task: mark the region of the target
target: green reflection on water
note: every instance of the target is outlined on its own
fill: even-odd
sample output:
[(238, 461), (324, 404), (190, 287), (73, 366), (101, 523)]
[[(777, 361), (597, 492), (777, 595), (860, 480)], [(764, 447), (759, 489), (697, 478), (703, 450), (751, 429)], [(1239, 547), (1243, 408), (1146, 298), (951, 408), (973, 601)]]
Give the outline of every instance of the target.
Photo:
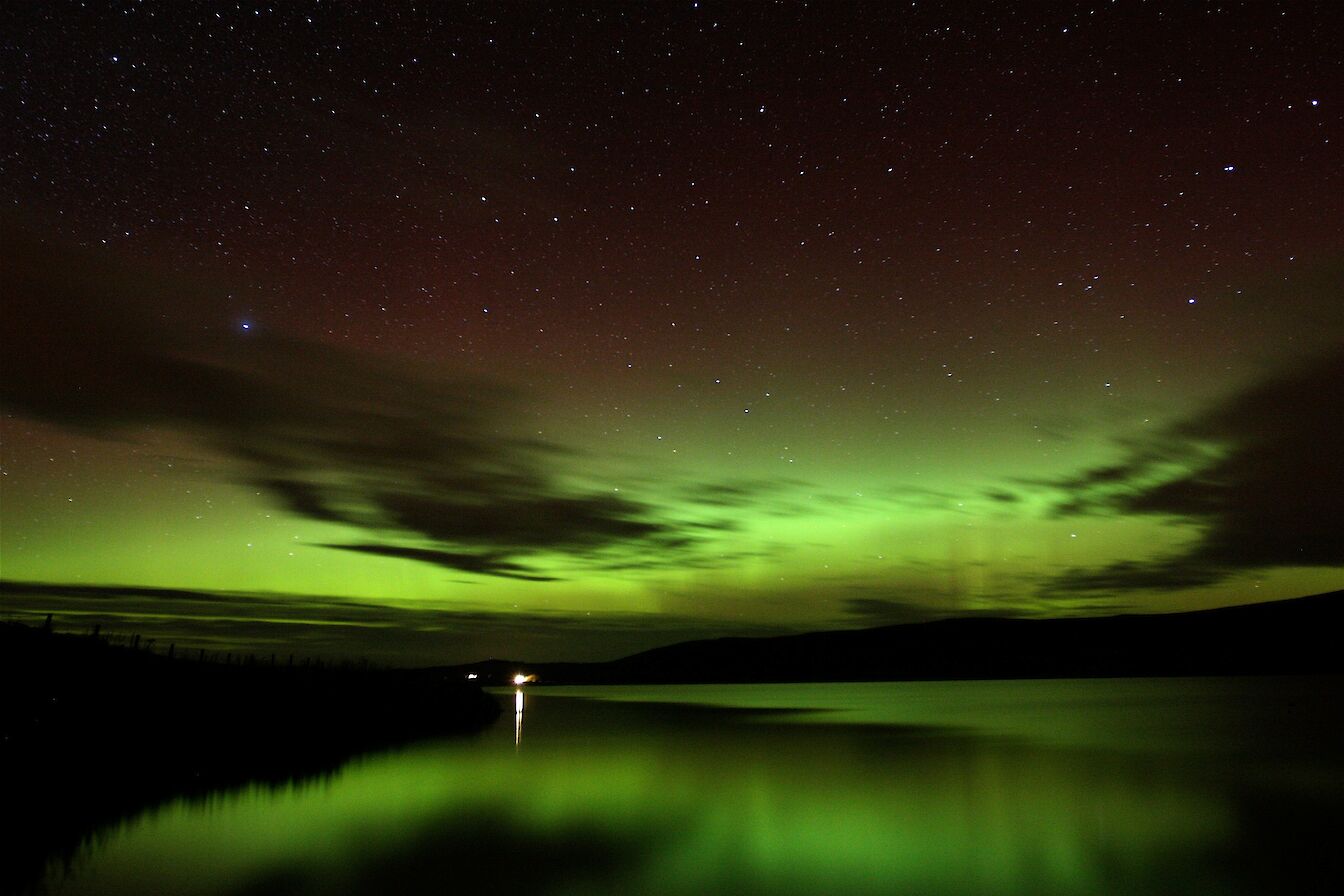
[(439, 893), (460, 886), (503, 892), (845, 892), (999, 893), (1258, 892), (1265, 874), (1290, 875), (1313, 822), (1341, 808), (1337, 715), (1330, 716), (1335, 682), (1224, 680), (960, 683), (528, 690), (524, 712), (475, 740), (438, 742), (354, 762), (326, 780), (274, 790), (254, 788), (200, 802), (178, 802), (126, 823), (94, 844), (59, 885), (65, 893)]

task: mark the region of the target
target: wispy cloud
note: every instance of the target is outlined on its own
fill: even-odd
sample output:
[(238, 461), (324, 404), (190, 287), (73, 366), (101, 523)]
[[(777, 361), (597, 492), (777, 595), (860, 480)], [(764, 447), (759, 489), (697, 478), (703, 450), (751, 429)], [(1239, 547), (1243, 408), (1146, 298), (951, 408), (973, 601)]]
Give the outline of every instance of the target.
[(1240, 572), (1285, 567), (1344, 567), (1344, 402), (1344, 350), (1337, 349), (1296, 368), (1253, 385), (1206, 412), (1169, 427), (1152, 438), (1130, 444), (1121, 461), (1049, 484), (1063, 493), (1055, 508), (1060, 515), (1153, 515), (1189, 531), (1187, 546), (1151, 559), (1125, 559), (1101, 567), (1069, 569), (1047, 584), (1052, 592), (1092, 592), (1152, 589), (1168, 590), (1214, 584)]
[[(541, 581), (553, 577), (540, 568), (562, 554), (567, 567), (617, 568), (622, 554), (656, 551), (663, 560), (692, 555), (715, 533), (704, 522), (687, 523), (654, 502), (574, 485), (581, 462), (556, 445), (523, 437), (510, 425), (523, 397), (492, 382), (446, 378), (435, 371), (252, 329), (245, 331), (191, 309), (217, 307), (208, 295), (195, 294), (67, 252), (58, 252), (20, 234), (6, 233), (2, 252), (7, 281), (6, 309), (0, 317), (0, 404), (27, 416), (102, 435), (121, 435), (156, 426), (191, 436), (231, 461), (236, 476), (254, 484), (297, 516), (356, 527), (367, 536), (355, 543), (327, 547), (423, 562), (472, 574)], [(746, 497), (750, 485), (705, 486), (705, 493)]]
[(362, 656), (406, 666), (482, 660), (505, 651), (506, 658), (536, 661), (610, 659), (663, 644), (708, 637), (781, 634), (793, 629), (766, 623), (746, 623), (674, 613), (502, 612), (491, 606), (466, 607), (439, 601), (371, 602), (334, 595), (238, 591), (0, 580), (0, 593), (6, 612), (34, 622), (52, 612), (58, 629), (82, 630), (99, 623), (105, 632), (155, 639), (161, 647), (174, 642), (179, 648), (340, 657)]

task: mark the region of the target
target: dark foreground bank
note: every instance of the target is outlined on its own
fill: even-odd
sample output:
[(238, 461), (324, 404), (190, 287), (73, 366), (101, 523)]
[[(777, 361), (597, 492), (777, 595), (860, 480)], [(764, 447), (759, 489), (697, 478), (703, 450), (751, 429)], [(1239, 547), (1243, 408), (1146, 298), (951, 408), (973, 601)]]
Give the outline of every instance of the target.
[(21, 891), (37, 884), (48, 860), (73, 857), (83, 839), (104, 824), (165, 799), (208, 792), (253, 781), (281, 783), (330, 771), (353, 755), (425, 737), (478, 730), (498, 716), (499, 704), (472, 685), (434, 672), (278, 666), (269, 662), (229, 665), (174, 658), (111, 644), (93, 637), (58, 634), (14, 624), (2, 624), (0, 634), (0, 764), (5, 780), (5, 799), (0, 804), (0, 824), (11, 833), (0, 850), (0, 892)]

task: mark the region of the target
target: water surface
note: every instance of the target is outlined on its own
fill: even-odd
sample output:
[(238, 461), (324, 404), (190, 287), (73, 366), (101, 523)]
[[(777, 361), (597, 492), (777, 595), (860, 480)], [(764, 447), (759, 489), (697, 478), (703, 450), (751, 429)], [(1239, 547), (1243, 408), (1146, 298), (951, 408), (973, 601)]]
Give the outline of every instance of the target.
[(49, 888), (68, 894), (319, 894), (489, 892), (520, 893), (1208, 893), (1333, 892), (1343, 871), (1333, 832), (1344, 805), (1344, 729), (1339, 710), (1339, 679), (1177, 679), (658, 687), (544, 688), (499, 692), (507, 711), (494, 729), (474, 738), (432, 742), (352, 762), (328, 778), (275, 789), (263, 787), (165, 805), (101, 833), (69, 867), (52, 867)]

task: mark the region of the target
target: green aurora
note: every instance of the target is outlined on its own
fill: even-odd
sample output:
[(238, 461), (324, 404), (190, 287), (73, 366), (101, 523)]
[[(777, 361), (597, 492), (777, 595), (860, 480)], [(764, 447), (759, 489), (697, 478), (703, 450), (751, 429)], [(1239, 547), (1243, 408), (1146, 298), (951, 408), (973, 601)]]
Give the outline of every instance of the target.
[[(991, 383), (992, 368), (945, 377), (919, 373), (879, 391), (839, 365), (811, 371), (781, 365), (776, 385), (718, 380), (688, 412), (657, 401), (702, 371), (652, 372), (589, 397), (482, 380), (448, 382), (441, 372), (317, 345), (301, 345), (315, 383), (355, 365), (424, 392), (459, 390), (500, 403), (452, 419), (482, 428), (450, 462), (480, 464), (464, 506), (449, 502), (435, 512), (478, 508), (482, 531), (398, 523), (385, 508), (359, 507), (393, 486), (408, 494), (444, 469), (419, 470), (416, 452), (371, 473), (330, 454), (302, 459), (319, 439), (359, 439), (360, 420), (324, 423), (321, 415), (379, 401), (381, 387), (343, 381), (341, 394), (290, 383), (288, 401), (333, 401), (310, 420), (253, 420), (165, 388), (136, 419), (117, 383), (86, 403), (22, 406), (31, 392), (8, 396), (20, 408), (6, 419), (3, 550), (8, 610), (24, 619), (55, 612), (64, 626), (147, 632), (186, 646), (372, 655), (392, 661), (468, 660), (489, 653), (535, 657), (605, 657), (683, 637), (865, 625), (971, 613), (1040, 614), (1176, 610), (1326, 591), (1341, 584), (1334, 544), (1294, 565), (1290, 549), (1268, 558), (1201, 557), (1220, 529), (1267, 521), (1257, 476), (1280, 477), (1285, 496), (1303, 504), (1314, 489), (1337, 504), (1339, 489), (1289, 470), (1237, 471), (1283, 460), (1258, 432), (1257, 392), (1281, 393), (1273, 412), (1314, 384), (1325, 389), (1341, 367), (1325, 345), (1313, 349), (1314, 363), (1283, 374), (1252, 363), (1227, 366), (1219, 389), (1202, 370), (1154, 377), (1144, 359), (1114, 364), (1113, 381), (1099, 384), (1078, 364), (1007, 362), (1014, 375)], [(142, 342), (176, 358), (201, 352), (200, 367), (247, 377), (233, 400), (257, 400), (299, 342), (249, 333), (192, 343), (141, 330)], [(1142, 502), (1202, 482), (1222, 504), (1209, 513)], [(1338, 425), (1323, 417), (1286, 416), (1277, 423), (1292, 441), (1338, 438)], [(305, 511), (272, 471), (285, 465), (328, 509)], [(126, 346), (122, 328), (80, 309), (100, 339)], [(518, 528), (493, 516), (513, 507), (554, 516)], [(1243, 344), (1247, 357), (1272, 355), (1283, 335), (1267, 328), (1262, 345)], [(91, 296), (118, 278), (101, 272), (84, 283)], [(509, 455), (507, 476), (494, 471), (491, 452)], [(6, 382), (24, 382), (18, 351)], [(64, 312), (29, 317), (35, 332)], [(121, 350), (106, 350), (99, 362), (117, 367)], [(1232, 415), (1244, 424), (1220, 429), (1212, 420)], [(1307, 402), (1336, 401), (1318, 390)], [(44, 354), (61, 333), (40, 340)], [(265, 454), (293, 450), (281, 463)]]
[[(748, 5), (705, 13), (667, 5), (614, 14), (531, 10), (511, 24), (475, 7), (388, 29), (323, 10), (229, 19), (16, 12), (9, 32), (23, 52), (3, 194), (0, 279), (0, 572), (4, 615), (218, 650), (361, 657), (410, 664), (486, 658), (597, 659), (691, 637), (863, 626), (964, 614), (1045, 615), (1183, 610), (1304, 595), (1343, 587), (1344, 397), (1344, 121), (1319, 10), (1242, 11), (1211, 29), (1200, 12), (1092, 11), (1062, 30), (1042, 10), (996, 21), (956, 8), (877, 13), (859, 3), (757, 18)], [(1252, 44), (1262, 65), (1228, 65)]]

